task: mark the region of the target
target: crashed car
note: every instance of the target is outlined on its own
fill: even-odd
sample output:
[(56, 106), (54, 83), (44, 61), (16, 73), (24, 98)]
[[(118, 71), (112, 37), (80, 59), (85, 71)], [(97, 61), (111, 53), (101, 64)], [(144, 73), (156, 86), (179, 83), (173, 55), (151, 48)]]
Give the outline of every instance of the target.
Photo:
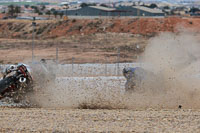
[(17, 65), (11, 65), (5, 68), (2, 72), (3, 77), (4, 78), (0, 79), (0, 99), (6, 97), (10, 97), (15, 98), (15, 101), (20, 101), (23, 97), (24, 94), (32, 90), (33, 80), (31, 75), (30, 70), (28, 66), (24, 64), (19, 64)]

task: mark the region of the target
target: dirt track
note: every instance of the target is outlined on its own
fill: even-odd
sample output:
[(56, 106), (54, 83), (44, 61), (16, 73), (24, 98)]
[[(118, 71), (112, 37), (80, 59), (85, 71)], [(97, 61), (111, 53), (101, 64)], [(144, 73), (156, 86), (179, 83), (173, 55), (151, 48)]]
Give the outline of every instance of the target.
[(0, 131), (3, 132), (65, 132), (69, 131), (80, 132), (95, 132), (93, 131), (101, 132), (105, 132), (109, 131), (114, 132), (122, 132), (120, 131), (129, 132), (189, 132), (200, 132), (199, 122), (200, 124), (200, 111), (198, 110), (151, 110), (142, 111), (130, 110), (81, 110), (77, 109), (73, 110), (61, 109), (42, 109), (38, 108), (32, 109), (6, 108), (0, 108), (0, 119), (1, 117), (0, 126)]

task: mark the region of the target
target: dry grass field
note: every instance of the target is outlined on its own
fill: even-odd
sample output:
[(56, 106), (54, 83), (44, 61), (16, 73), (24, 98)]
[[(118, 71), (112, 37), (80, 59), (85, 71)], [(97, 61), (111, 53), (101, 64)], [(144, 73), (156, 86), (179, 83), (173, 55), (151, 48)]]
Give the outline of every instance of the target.
[[(72, 63), (72, 58), (74, 58), (74, 63), (115, 63), (118, 55), (118, 48), (120, 48), (120, 62), (132, 62), (137, 59), (138, 54), (142, 52), (147, 43), (147, 39), (142, 36), (137, 36), (125, 33), (118, 34), (114, 33), (109, 33), (105, 34), (97, 34), (93, 35), (75, 36), (63, 37), (55, 39), (51, 39), (37, 40), (34, 41), (35, 46), (34, 47), (34, 56), (39, 59), (43, 58), (56, 60), (56, 47), (58, 47), (58, 57), (59, 63)], [(31, 61), (32, 55), (32, 40), (16, 39), (6, 39), (1, 38), (0, 41), (0, 64), (7, 64), (27, 61)]]

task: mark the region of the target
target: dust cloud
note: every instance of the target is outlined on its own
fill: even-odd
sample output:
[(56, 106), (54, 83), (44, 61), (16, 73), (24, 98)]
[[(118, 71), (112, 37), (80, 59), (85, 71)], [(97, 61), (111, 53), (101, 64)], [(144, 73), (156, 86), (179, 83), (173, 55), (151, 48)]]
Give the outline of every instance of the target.
[[(118, 77), (113, 78), (105, 77), (89, 77), (75, 78), (77, 77), (56, 78), (56, 80), (51, 80), (55, 78), (48, 79), (50, 75), (42, 76), (36, 76), (40, 78), (35, 80), (44, 85), (39, 87), (37, 85), (38, 91), (31, 97), (39, 106), (44, 107), (74, 108), (85, 108), (100, 109), (98, 108), (115, 109), (123, 108), (132, 109), (141, 109), (154, 108), (158, 109), (163, 108), (176, 108), (180, 107), (193, 109), (194, 108), (200, 108), (200, 47), (197, 34), (186, 31), (178, 34), (170, 33), (163, 33), (149, 40), (149, 42), (143, 53), (137, 62), (142, 63), (144, 69), (152, 73), (151, 75), (145, 75), (145, 78), (137, 89), (138, 90), (132, 93), (126, 92), (124, 88), (125, 80), (123, 77), (118, 78)], [(55, 72), (56, 68), (51, 70)], [(48, 82), (47, 85), (43, 83)]]
[[(153, 73), (152, 76), (147, 76), (140, 86), (144, 93), (135, 96), (133, 93), (133, 96), (135, 100), (133, 105), (136, 104), (141, 107), (164, 108), (175, 108), (179, 107), (188, 108), (199, 108), (200, 106), (199, 100), (200, 90), (200, 75), (200, 47), (196, 33), (186, 32), (186, 31), (178, 34), (168, 33), (163, 33), (156, 37), (151, 39), (145, 50), (145, 51), (139, 61), (144, 63), (144, 69), (149, 71)], [(130, 107), (132, 104), (130, 102)]]

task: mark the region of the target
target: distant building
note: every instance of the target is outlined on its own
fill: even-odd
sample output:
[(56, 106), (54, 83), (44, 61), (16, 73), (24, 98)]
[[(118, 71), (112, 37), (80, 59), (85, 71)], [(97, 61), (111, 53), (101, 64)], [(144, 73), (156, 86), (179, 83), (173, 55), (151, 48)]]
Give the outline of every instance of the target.
[(70, 9), (65, 12), (67, 14), (65, 15), (72, 16), (111, 16), (111, 13), (116, 10), (115, 8), (111, 8), (99, 6), (85, 6), (87, 7), (72, 9)]
[(0, 6), (0, 11), (1, 13), (5, 13), (8, 12), (8, 7), (6, 6)]
[(190, 16), (200, 16), (200, 10), (199, 12), (191, 13), (190, 12)]
[(179, 15), (183, 16), (184, 15), (188, 12), (189, 12), (189, 9), (185, 7), (177, 7), (171, 10), (171, 12), (172, 15)]
[(81, 4), (83, 2), (79, 1), (63, 1), (65, 2), (61, 2), (60, 5), (72, 5)]
[(121, 12), (120, 15), (121, 16), (165, 16), (165, 14), (162, 10), (149, 8), (148, 7), (140, 6), (131, 6), (127, 7), (125, 6), (121, 6), (116, 9), (120, 11), (125, 11), (126, 12)]
[(153, 8), (150, 8), (142, 6), (133, 6), (134, 9), (139, 10), (139, 15), (142, 16), (164, 16), (165, 14), (162, 10), (155, 8), (151, 9)]
[(66, 15), (71, 16), (163, 16), (166, 14), (161, 11), (162, 10), (157, 9), (153, 9), (141, 6), (122, 6), (115, 8), (106, 7), (100, 6), (88, 6), (81, 8), (82, 7), (72, 9), (64, 10), (63, 11)]

